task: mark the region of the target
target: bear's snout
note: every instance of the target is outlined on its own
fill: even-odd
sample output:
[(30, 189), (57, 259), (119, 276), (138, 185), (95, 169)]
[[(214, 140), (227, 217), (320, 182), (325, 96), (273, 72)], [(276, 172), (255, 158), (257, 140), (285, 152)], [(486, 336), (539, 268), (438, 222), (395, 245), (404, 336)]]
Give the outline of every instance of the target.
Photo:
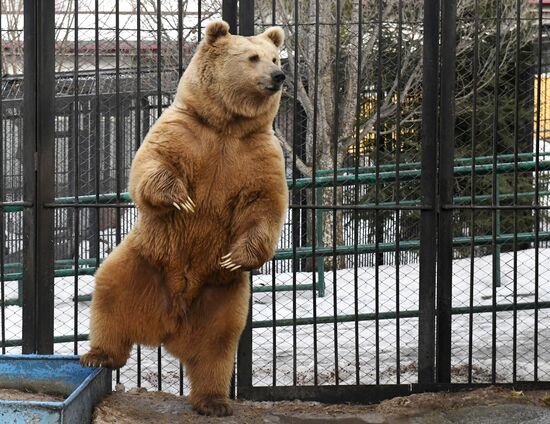
[(276, 70), (271, 73), (272, 82), (274, 86), (278, 89), (279, 89), (286, 78), (285, 74), (280, 70)]

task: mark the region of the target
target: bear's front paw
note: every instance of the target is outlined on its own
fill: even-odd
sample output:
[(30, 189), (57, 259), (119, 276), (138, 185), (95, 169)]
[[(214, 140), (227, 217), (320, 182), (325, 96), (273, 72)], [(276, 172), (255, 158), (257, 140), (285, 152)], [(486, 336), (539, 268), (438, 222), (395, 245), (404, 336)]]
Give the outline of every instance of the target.
[(223, 256), (222, 256), (220, 264), (221, 267), (229, 270), (232, 271), (236, 270), (242, 267), (242, 265), (234, 262), (235, 258), (232, 258), (232, 253), (230, 253)]
[(126, 359), (120, 358), (115, 358), (114, 356), (110, 355), (101, 349), (97, 348), (92, 348), (89, 353), (85, 354), (80, 357), (80, 363), (82, 366), (95, 367), (104, 367), (112, 369), (117, 369), (123, 367), (126, 363)]
[(198, 401), (193, 405), (193, 409), (197, 412), (202, 415), (210, 416), (219, 417), (229, 416), (233, 414), (233, 411), (227, 400), (219, 398), (208, 398), (203, 400)]
[(231, 251), (231, 252), (223, 256), (219, 264), (223, 268), (232, 271), (242, 269), (248, 271), (259, 268), (269, 259), (263, 254), (259, 253), (261, 250), (251, 248), (250, 246), (242, 244), (236, 246)]
[(174, 207), (180, 211), (185, 211), (189, 213), (193, 213), (195, 212), (195, 208), (196, 206), (192, 199), (188, 196), (186, 200), (180, 203), (174, 202), (172, 203)]

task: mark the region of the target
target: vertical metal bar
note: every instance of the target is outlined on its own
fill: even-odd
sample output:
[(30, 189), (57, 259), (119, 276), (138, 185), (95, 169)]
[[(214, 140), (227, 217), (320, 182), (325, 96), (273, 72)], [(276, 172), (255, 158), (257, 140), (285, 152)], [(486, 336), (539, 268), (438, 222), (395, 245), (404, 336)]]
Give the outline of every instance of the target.
[(230, 383), (229, 398), (233, 400), (237, 399), (236, 398), (236, 362), (234, 362), (233, 367)]
[[(332, 257), (333, 261), (332, 265), (333, 283), (332, 281), (333, 291), (333, 327), (334, 349), (334, 355), (335, 367), (334, 371), (335, 377), (335, 385), (339, 385), (339, 365), (338, 342), (338, 324), (337, 317), (338, 313), (337, 282), (337, 276), (338, 258), (336, 250), (337, 246), (337, 208), (332, 208)], [(338, 188), (337, 181), (339, 125), (339, 107), (340, 97), (339, 93), (340, 77), (338, 68), (335, 66), (334, 87), (334, 107), (333, 138), (333, 182), (332, 186), (333, 202), (333, 206), (338, 206), (338, 201), (337, 192)], [(341, 41), (340, 27), (341, 23), (341, 0), (336, 0), (336, 15), (335, 64), (339, 64), (341, 59), (340, 43)], [(294, 56), (298, 57), (298, 50)]]
[(230, 32), (233, 34), (237, 34), (237, 26), (238, 0), (222, 0), (222, 19), (228, 23), (230, 27)]
[(55, 36), (54, 32), (55, 12), (54, 2), (43, 0), (25, 0), (24, 31), (24, 102), (25, 106), (24, 123), (24, 184), (25, 200), (34, 202), (34, 208), (24, 213), (25, 242), (24, 276), (23, 311), (23, 352), (49, 354), (53, 352), (53, 319), (54, 301), (53, 250), (51, 244), (53, 233), (53, 211), (44, 207), (44, 204), (52, 202), (54, 197), (54, 109), (55, 87)]
[(137, 381), (137, 387), (141, 387), (141, 375), (142, 367), (141, 360), (142, 354), (141, 349), (141, 345), (138, 344), (137, 347), (137, 377), (136, 375)]
[[(292, 135), (293, 144), (292, 155), (292, 181), (291, 200), (293, 204), (298, 204), (300, 200), (295, 186), (298, 172), (296, 164), (297, 160), (296, 152), (298, 147), (299, 137), (297, 128), (298, 114), (297, 87), (301, 77), (299, 73), (298, 48), (299, 38), (299, 8), (298, 1), (294, 0), (294, 58), (293, 69), (294, 73), (293, 78), (293, 110)], [(293, 385), (297, 385), (297, 328), (296, 326), (297, 312), (296, 273), (297, 269), (296, 249), (299, 238), (299, 233), (300, 226), (298, 224), (300, 216), (297, 209), (291, 209), (292, 233), (291, 243), (292, 247), (292, 320), (293, 318), (292, 333), (293, 340), (292, 347), (292, 352), (293, 364), (292, 369)], [(240, 4), (240, 10), (242, 11), (242, 4)]]
[(184, 370), (182, 363), (180, 361), (179, 366), (179, 395), (182, 396), (183, 396), (184, 392), (184, 382), (183, 378)]
[[(478, 126), (477, 112), (478, 82), (479, 46), (479, 15), (478, 11), (479, 5), (479, 0), (475, 0), (474, 5), (474, 35), (473, 58), (472, 71), (473, 79), (472, 113), (470, 138), (471, 140), (471, 171), (470, 176), (471, 180), (470, 193), (472, 206), (476, 205), (476, 172), (475, 167), (476, 161)], [(475, 211), (472, 207), (471, 213), (470, 228), (471, 241), (470, 239), (470, 273), (469, 296), (469, 312), (468, 317), (469, 321), (468, 328), (468, 383), (472, 384), (473, 354), (473, 318), (474, 296), (475, 270)]]
[(422, 129), (421, 192), (422, 204), (431, 206), (431, 210), (421, 210), (421, 217), (420, 251), (419, 260), (420, 271), (419, 280), (419, 328), (418, 351), (418, 380), (419, 384), (434, 382), (435, 346), (435, 290), (436, 238), (436, 161), (437, 157), (436, 150), (438, 91), (439, 0), (424, 0), (423, 72)]
[(200, 42), (202, 38), (202, 1), (200, 0), (198, 1), (197, 20), (197, 26), (198, 42)]
[[(402, 61), (403, 9), (403, 0), (398, 0), (398, 7), (399, 11), (398, 20), (398, 34), (397, 57), (397, 88), (396, 101), (397, 105), (396, 116), (396, 155), (395, 159), (396, 163), (395, 168), (396, 172), (395, 185), (395, 201), (398, 208), (401, 198), (400, 169), (402, 141), (401, 126), (402, 111), (401, 104), (402, 77), (401, 73)], [(400, 353), (400, 319), (399, 315), (400, 311), (400, 267), (401, 251), (400, 247), (401, 229), (401, 211), (398, 209), (395, 212), (396, 246), (395, 257), (396, 295), (395, 303), (396, 307), (396, 384), (400, 384), (401, 380)]]
[(144, 115), (142, 121), (143, 121), (142, 130), (142, 135), (144, 135), (148, 133), (151, 123), (151, 111), (153, 107), (150, 100), (149, 95), (148, 93), (143, 99), (143, 103), (142, 107), (143, 115)]
[[(326, 294), (325, 275), (325, 261), (323, 256), (317, 263), (316, 271), (318, 276), (318, 294), (320, 298), (324, 298)], [(324, 233), (324, 221), (323, 219), (325, 210), (321, 209), (317, 209), (315, 214), (318, 224), (315, 228), (316, 228), (317, 244), (316, 242), (315, 247), (324, 247), (323, 235)], [(314, 189), (317, 196), (317, 201), (322, 200), (323, 187), (319, 187)], [(314, 132), (314, 138), (316, 135)]]
[(158, 391), (162, 391), (162, 346), (159, 346), (157, 350), (157, 389)]
[(272, 370), (273, 368), (272, 383), (274, 388), (277, 384), (277, 328), (275, 324), (277, 317), (277, 307), (276, 284), (276, 272), (275, 267), (277, 262), (273, 259), (271, 262), (272, 292), (271, 291), (272, 303), (272, 318), (273, 322), (272, 329)]
[[(521, 0), (516, 0), (516, 36), (515, 45), (516, 53), (515, 57), (516, 63), (515, 69), (514, 92), (514, 168), (513, 183), (514, 197), (513, 201), (514, 207), (518, 205), (519, 172), (518, 174), (519, 150), (519, 100), (520, 60), (520, 38), (521, 16)], [(512, 382), (517, 383), (517, 327), (518, 269), (518, 211), (514, 208), (513, 215), (513, 230), (514, 234), (513, 247), (513, 325), (512, 370)]]
[[(178, 3), (178, 11), (177, 28), (178, 34), (177, 38), (178, 52), (178, 76), (181, 77), (183, 73), (183, 15), (182, 17), (183, 11), (183, 0), (178, 0), (177, 5)], [(200, 20), (199, 19), (198, 32), (198, 36), (201, 36)], [(200, 8), (201, 1), (199, 0), (198, 3)]]
[[(322, 218), (317, 221), (318, 210), (312, 209), (312, 264), (313, 294), (312, 298), (313, 306), (313, 375), (314, 385), (318, 385), (318, 354), (317, 299), (317, 289), (319, 289), (319, 296), (321, 296), (321, 277), (323, 282), (323, 296), (324, 294), (324, 256), (319, 259), (316, 256), (316, 250), (317, 244), (322, 238), (322, 233), (317, 238), (317, 228), (322, 222)], [(313, 99), (313, 116), (312, 155), (312, 204), (316, 206), (321, 197), (316, 195), (320, 189), (316, 188), (317, 158), (317, 129), (318, 125), (319, 63), (320, 7), (320, 0), (315, 0), (315, 46)], [(319, 287), (317, 287), (316, 270), (317, 270), (316, 263), (323, 266), (322, 273), (319, 273)]]
[[(79, 82), (78, 78), (79, 66), (79, 39), (78, 35), (79, 23), (79, 5), (78, 0), (75, 0), (74, 9), (74, 71), (73, 75), (74, 85), (74, 100), (73, 117), (74, 121), (73, 130), (73, 141), (74, 145), (73, 150), (74, 182), (74, 195), (75, 203), (78, 203), (79, 189), (79, 177), (80, 173), (79, 166), (79, 135), (80, 127), (79, 122), (80, 118), (79, 111)], [(73, 265), (74, 269), (74, 279), (73, 283), (74, 287), (74, 306), (74, 320), (73, 324), (74, 328), (73, 334), (74, 338), (74, 342), (73, 351), (76, 356), (78, 353), (78, 332), (79, 310), (78, 306), (79, 286), (79, 265), (80, 251), (79, 246), (80, 242), (79, 238), (80, 224), (80, 208), (73, 208), (72, 212), (74, 215), (74, 261)]]
[(24, 251), (23, 262), (23, 269), (28, 271), (23, 272), (23, 296), (22, 331), (23, 344), (22, 353), (36, 353), (36, 294), (37, 290), (35, 273), (36, 261), (36, 226), (35, 222), (37, 213), (36, 202), (36, 177), (35, 173), (37, 117), (37, 81), (38, 76), (37, 41), (38, 34), (37, 19), (39, 4), (33, 0), (26, 0), (24, 4), (24, 88), (23, 109), (25, 113), (23, 117), (23, 168), (24, 200), (33, 203), (32, 209), (26, 209), (23, 213), (23, 247)]
[[(94, 65), (95, 83), (95, 131), (93, 143), (93, 149), (92, 153), (94, 157), (93, 165), (95, 168), (95, 185), (94, 189), (96, 198), (96, 203), (99, 203), (100, 195), (100, 153), (101, 131), (101, 109), (100, 86), (100, 57), (99, 24), (99, 0), (95, 0), (94, 20), (94, 29), (95, 61)], [(96, 269), (100, 267), (100, 252), (99, 229), (100, 208), (94, 208), (95, 228), (91, 228), (95, 233), (93, 240), (96, 244), (95, 248), (96, 252), (96, 261), (95, 265)]]
[[(497, 202), (497, 168), (499, 135), (499, 112), (500, 76), (500, 39), (501, 17), (501, 5), (500, 0), (496, 0), (496, 14), (495, 51), (495, 71), (494, 94), (493, 128), (492, 151), (492, 206), (496, 206)], [(497, 328), (496, 298), (497, 292), (496, 278), (497, 272), (496, 256), (497, 238), (497, 210), (493, 207), (492, 212), (492, 288), (492, 336), (491, 359), (491, 380), (493, 384), (496, 382), (496, 368)]]
[[(441, 81), (440, 96), (441, 100), (440, 121), (439, 178), (438, 177), (440, 204), (450, 205), (453, 201), (454, 166), (455, 98), (456, 37), (456, 0), (447, 0), (442, 3), (441, 48)], [(451, 337), (452, 277), (453, 248), (452, 244), (453, 230), (453, 210), (442, 209), (439, 214), (438, 244), (437, 301), (437, 383), (449, 383), (451, 370)]]
[[(252, 387), (252, 362), (253, 358), (252, 354), (253, 344), (252, 313), (252, 289), (249, 304), (249, 310), (246, 325), (239, 343), (237, 359), (237, 391), (241, 388)], [(240, 7), (239, 24), (239, 34), (245, 36), (254, 35), (254, 0), (241, 1)], [(229, 11), (231, 16), (235, 16), (236, 20), (237, 10), (236, 2), (234, 3), (235, 11)], [(252, 276), (250, 276), (250, 287), (252, 287)], [(232, 29), (236, 27), (236, 21), (234, 26), (229, 25)], [(224, 13), (228, 12), (224, 9)], [(226, 2), (224, 0), (224, 7)]]
[[(501, 286), (501, 245), (497, 243), (494, 253), (495, 266), (495, 270), (494, 283), (497, 288)], [(495, 219), (495, 224), (496, 230), (495, 237), (499, 237), (501, 233), (501, 211), (497, 208), (495, 211), (496, 218)], [(500, 185), (501, 175), (497, 173), (496, 178), (496, 184), (495, 188), (496, 194), (496, 206), (500, 206)]]
[[(237, 360), (237, 397), (239, 397), (239, 391), (242, 387), (244, 389), (252, 387), (252, 352), (253, 348), (252, 315), (252, 294), (249, 300), (249, 311), (245, 328), (242, 333), (238, 347)], [(252, 287), (252, 276), (250, 276), (250, 284)]]
[[(157, 10), (157, 29), (156, 33), (157, 37), (157, 120), (162, 115), (162, 80), (161, 76), (162, 64), (162, 46), (161, 42), (162, 32), (162, 15), (161, 0), (157, 0), (156, 6)], [(158, 386), (158, 390), (162, 391), (162, 347), (160, 345), (157, 351), (157, 362)]]
[[(1, 326), (2, 355), (6, 353), (5, 340), (6, 342), (6, 336), (5, 291), (5, 283), (4, 279), (5, 269), (4, 257), (5, 239), (5, 222), (4, 209), (0, 207), (0, 294), (1, 308), (0, 312)], [(0, 97), (0, 203), (5, 201), (4, 185), (5, 181), (4, 176), (4, 125), (3, 102)], [(0, 1), (0, 43), (2, 39), (2, 21), (1, 17), (4, 12), (2, 3)], [(3, 69), (3, 55), (0, 55), (0, 69)], [(3, 87), (2, 75), (0, 75), (0, 87)], [(18, 298), (20, 298), (22, 294), (18, 289)]]
[(537, 105), (535, 151), (535, 205), (537, 208), (535, 211), (535, 236), (534, 240), (535, 248), (535, 264), (534, 268), (535, 278), (534, 282), (535, 286), (534, 334), (533, 358), (534, 374), (534, 382), (538, 381), (538, 347), (539, 307), (539, 292), (540, 244), (539, 236), (540, 228), (540, 209), (537, 207), (540, 206), (540, 158), (541, 112), (542, 59), (543, 17), (543, 8), (542, 1), (538, 1), (538, 37), (537, 60), (537, 75), (538, 79), (537, 92)]
[(142, 87), (141, 82), (141, 0), (137, 0), (136, 11), (136, 60), (136, 114), (135, 125), (136, 143), (135, 145), (137, 150), (141, 144), (142, 134), (142, 127), (141, 123), (142, 117), (142, 103), (141, 98), (142, 94), (141, 91)]
[(255, 0), (239, 0), (239, 34), (245, 36), (250, 36), (254, 35), (254, 6)]
[[(362, 41), (363, 35), (362, 31), (363, 17), (363, 3), (359, 1), (358, 8), (358, 30), (357, 41), (358, 45), (357, 49), (358, 57), (356, 81), (356, 90), (355, 131), (355, 164), (354, 197), (354, 205), (358, 205), (360, 201), (359, 196), (360, 187), (359, 182), (360, 141), (360, 129), (363, 82), (361, 78), (362, 58)], [(352, 213), (354, 226), (353, 240), (354, 250), (354, 289), (355, 341), (355, 381), (358, 386), (360, 383), (360, 357), (359, 353), (360, 347), (358, 314), (359, 316), (359, 296), (358, 259), (359, 227), (358, 210), (354, 209)]]
[[(271, 294), (272, 302), (272, 318), (273, 322), (272, 331), (272, 384), (274, 388), (277, 384), (277, 328), (275, 324), (277, 317), (277, 306), (276, 283), (276, 261), (273, 259), (271, 262), (272, 292)], [(272, 0), (272, 12), (271, 10), (272, 25), (275, 25), (276, 17), (275, 0)]]
[[(375, 205), (378, 205), (380, 201), (380, 163), (381, 159), (380, 155), (381, 145), (381, 113), (383, 91), (382, 82), (382, 44), (383, 0), (377, 0), (378, 9), (377, 12), (378, 17), (377, 44), (377, 70), (376, 93), (376, 122), (375, 127), (376, 131), (375, 146), (375, 173), (376, 177), (375, 190)], [(374, 212), (375, 232), (375, 251), (374, 256), (375, 264), (375, 291), (374, 295), (375, 299), (375, 374), (376, 384), (380, 384), (380, 324), (379, 320), (380, 298), (380, 253), (379, 249), (380, 239), (380, 211), (376, 208)]]
[[(120, 2), (117, 0), (115, 3), (115, 114), (116, 118), (115, 123), (115, 132), (116, 136), (115, 143), (115, 175), (116, 203), (121, 204), (122, 177), (122, 173), (120, 168), (122, 163), (122, 155), (121, 144), (124, 139), (122, 134), (121, 119), (120, 74)], [(115, 240), (117, 246), (121, 241), (121, 208), (115, 208), (116, 220), (116, 227)], [(120, 384), (120, 369), (116, 369), (116, 382)]]
[[(142, 134), (142, 104), (141, 81), (141, 0), (137, 0), (136, 9), (136, 32), (137, 30), (136, 39), (136, 96), (135, 105), (136, 109), (135, 130), (136, 139), (135, 142), (135, 148), (138, 149), (141, 144)], [(141, 388), (141, 347), (139, 344), (136, 351), (137, 369), (136, 379), (137, 377), (137, 386)]]

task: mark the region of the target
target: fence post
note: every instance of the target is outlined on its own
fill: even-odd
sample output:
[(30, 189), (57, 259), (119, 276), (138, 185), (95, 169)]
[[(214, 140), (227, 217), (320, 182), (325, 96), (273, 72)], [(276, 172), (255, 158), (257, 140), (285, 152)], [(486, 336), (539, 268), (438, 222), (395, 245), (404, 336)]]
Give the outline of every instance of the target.
[(436, 371), (438, 383), (450, 383), (451, 365), (451, 338), (452, 278), (453, 246), (453, 198), (455, 123), (455, 78), (456, 56), (456, 0), (447, 0), (442, 3), (441, 51), (440, 112), (440, 141), (438, 179), (440, 202), (438, 230), (437, 315), (437, 330)]
[(422, 130), (421, 191), (422, 204), (430, 208), (421, 211), (420, 225), (421, 227), (419, 261), (419, 326), (418, 349), (418, 384), (429, 384), (434, 382), (435, 350), (435, 279), (436, 249), (436, 166), (437, 153), (436, 148), (438, 93), (438, 71), (439, 17), (439, 0), (424, 0), (424, 8), (423, 71)]
[[(496, 245), (494, 254), (493, 261), (495, 261), (494, 267), (495, 271), (494, 283), (497, 288), (501, 286), (501, 254), (502, 246), (500, 243)], [(501, 210), (497, 209), (495, 213), (496, 215), (496, 237), (498, 238), (501, 233)], [(497, 173), (496, 178), (496, 206), (500, 206), (500, 183), (501, 175)]]
[(245, 36), (250, 36), (254, 35), (254, 4), (255, 0), (239, 0), (239, 34)]
[(237, 33), (237, 14), (238, 8), (237, 6), (238, 0), (222, 0), (222, 19), (228, 23), (230, 27), (230, 31), (233, 35)]
[[(317, 260), (318, 285), (318, 297), (325, 297), (326, 290), (325, 283), (325, 256), (320, 256)], [(317, 231), (316, 238), (317, 247), (324, 247), (323, 238), (324, 231), (323, 228), (323, 209), (318, 209), (314, 212), (316, 215), (316, 222), (317, 226), (316, 231)], [(322, 199), (322, 188), (314, 188), (317, 192), (316, 199)], [(315, 293), (312, 295), (316, 295)]]
[[(237, 392), (237, 397), (242, 397), (241, 394), (246, 393), (246, 389), (252, 387), (252, 356), (253, 340), (252, 317), (252, 274), (250, 280), (251, 289), (250, 293), (249, 310), (246, 325), (244, 329), (239, 343), (237, 357), (237, 376), (236, 380)], [(246, 36), (254, 35), (254, 0), (240, 0), (239, 7), (239, 34)], [(234, 1), (235, 10), (229, 14), (236, 17), (237, 13), (236, 9), (237, 5)]]
[(54, 122), (55, 74), (55, 2), (50, 0), (24, 0), (24, 99), (23, 146), (24, 200), (32, 203), (33, 207), (25, 210), (24, 215), (23, 321), (23, 353), (40, 353), (47, 354), (53, 352), (54, 279), (53, 266), (53, 210), (46, 208), (45, 204), (54, 202)]

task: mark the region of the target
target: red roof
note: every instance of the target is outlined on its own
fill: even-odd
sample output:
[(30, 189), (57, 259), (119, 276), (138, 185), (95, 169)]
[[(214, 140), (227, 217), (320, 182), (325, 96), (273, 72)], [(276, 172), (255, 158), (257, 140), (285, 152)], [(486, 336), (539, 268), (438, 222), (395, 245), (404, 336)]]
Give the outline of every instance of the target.
[[(101, 41), (97, 44), (93, 41), (80, 41), (78, 45), (78, 51), (81, 53), (92, 53), (96, 51), (96, 47), (103, 53), (116, 53), (116, 44), (114, 40), (110, 40), (108, 41)], [(120, 41), (118, 46), (121, 53), (131, 53), (137, 51), (137, 41)], [(143, 40), (140, 44), (140, 52), (157, 52), (158, 48), (158, 42), (151, 40)], [(56, 48), (57, 51), (62, 50), (67, 53), (74, 53), (74, 41), (68, 41), (64, 43), (57, 43)], [(183, 45), (183, 51), (186, 53), (190, 53), (196, 45), (194, 43), (184, 42)], [(12, 50), (17, 44), (12, 42), (2, 42), (2, 49), (6, 51)], [(168, 42), (163, 40), (160, 46), (162, 51), (163, 46), (167, 46)], [(173, 41), (169, 43), (173, 46), (177, 44), (177, 42)]]

